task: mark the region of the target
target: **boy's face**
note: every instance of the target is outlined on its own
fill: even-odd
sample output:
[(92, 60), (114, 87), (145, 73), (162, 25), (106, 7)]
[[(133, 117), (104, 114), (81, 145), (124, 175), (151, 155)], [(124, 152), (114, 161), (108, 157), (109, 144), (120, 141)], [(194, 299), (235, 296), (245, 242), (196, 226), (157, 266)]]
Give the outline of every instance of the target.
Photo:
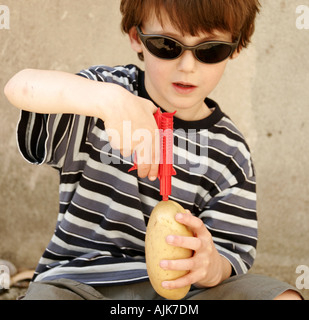
[[(132, 47), (135, 51), (143, 53), (145, 65), (145, 85), (148, 93), (153, 100), (164, 109), (169, 112), (173, 112), (177, 110), (177, 117), (187, 121), (194, 120), (199, 120), (207, 117), (210, 113), (209, 109), (205, 106), (204, 100), (215, 88), (223, 75), (228, 59), (222, 62), (215, 64), (207, 64), (200, 62), (196, 59), (191, 51), (186, 51), (178, 58), (174, 60), (163, 60), (152, 55), (140, 41), (136, 32), (136, 28), (131, 28), (130, 37)], [(162, 34), (173, 38), (188, 46), (193, 46), (209, 40), (217, 40), (231, 42), (232, 40), (231, 34), (217, 31), (212, 36), (206, 33), (202, 33), (195, 37), (188, 35), (183, 35), (176, 29), (172, 25), (167, 17), (163, 19), (164, 24), (162, 25), (155, 15), (151, 15), (153, 17), (143, 24), (142, 31), (145, 34)]]

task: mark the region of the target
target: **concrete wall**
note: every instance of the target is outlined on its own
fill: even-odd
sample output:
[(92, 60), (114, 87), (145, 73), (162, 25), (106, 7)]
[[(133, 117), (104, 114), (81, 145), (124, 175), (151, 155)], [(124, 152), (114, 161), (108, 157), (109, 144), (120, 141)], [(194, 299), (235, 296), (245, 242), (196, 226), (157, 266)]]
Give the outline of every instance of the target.
[[(309, 30), (299, 30), (296, 26), (296, 8), (303, 3), (298, 0), (262, 1), (263, 9), (258, 19), (253, 44), (235, 60), (231, 62), (221, 83), (212, 95), (232, 118), (244, 133), (250, 145), (255, 162), (258, 180), (258, 203), (260, 234), (257, 259), (252, 271), (271, 275), (294, 284), (298, 276), (295, 271), (298, 265), (309, 265), (309, 218), (307, 206), (309, 202), (308, 146), (309, 127), (308, 123), (309, 111), (309, 61), (307, 54), (309, 47)], [(20, 268), (34, 268), (53, 232), (58, 211), (58, 175), (50, 167), (35, 167), (25, 162), (21, 157), (16, 146), (15, 127), (20, 113), (8, 104), (3, 95), (3, 87), (10, 77), (23, 68), (57, 69), (74, 73), (85, 67), (96, 64), (113, 65), (127, 63), (139, 63), (126, 38), (120, 31), (119, 0), (30, 0), (24, 1), (6, 0), (1, 3), (10, 8), (10, 30), (0, 29), (0, 162), (0, 259), (10, 260)]]

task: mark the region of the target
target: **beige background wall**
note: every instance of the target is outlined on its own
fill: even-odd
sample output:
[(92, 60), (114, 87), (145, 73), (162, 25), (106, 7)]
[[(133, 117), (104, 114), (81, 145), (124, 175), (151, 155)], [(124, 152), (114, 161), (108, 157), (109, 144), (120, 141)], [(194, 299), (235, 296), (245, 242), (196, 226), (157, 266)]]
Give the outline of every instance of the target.
[[(299, 30), (296, 26), (296, 8), (303, 3), (299, 0), (262, 0), (263, 9), (258, 19), (253, 44), (237, 59), (230, 63), (221, 84), (212, 95), (243, 131), (251, 147), (255, 162), (258, 180), (260, 239), (257, 259), (252, 271), (272, 275), (294, 284), (298, 276), (295, 271), (298, 265), (309, 265), (309, 216), (307, 206), (309, 202), (309, 162), (308, 158), (309, 114), (309, 30)], [(20, 268), (34, 268), (52, 234), (56, 221), (58, 206), (58, 174), (48, 167), (35, 167), (25, 162), (21, 157), (16, 146), (15, 129), (19, 114), (3, 97), (3, 87), (10, 77), (23, 68), (57, 69), (74, 73), (90, 65), (101, 64), (112, 65), (130, 63), (139, 63), (135, 55), (130, 49), (127, 38), (120, 31), (119, 0), (85, 0), (81, 1), (67, 0), (6, 0), (1, 2), (10, 8), (10, 30), (0, 30), (0, 191), (0, 259), (10, 260)], [(309, 290), (303, 292), (307, 295)]]

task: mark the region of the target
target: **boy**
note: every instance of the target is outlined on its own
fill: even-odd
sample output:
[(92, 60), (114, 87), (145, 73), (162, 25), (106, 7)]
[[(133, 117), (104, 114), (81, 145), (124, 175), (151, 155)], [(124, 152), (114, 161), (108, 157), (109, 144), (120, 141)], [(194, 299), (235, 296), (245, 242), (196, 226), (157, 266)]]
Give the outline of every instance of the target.
[[(131, 45), (145, 64), (145, 72), (133, 65), (115, 67), (97, 66), (80, 72), (79, 76), (49, 71), (23, 70), (6, 85), (5, 92), (11, 103), (23, 110), (18, 129), (18, 139), (20, 150), (25, 158), (32, 163), (50, 165), (60, 171), (60, 211), (54, 235), (39, 263), (33, 281), (24, 299), (160, 299), (149, 283), (145, 262), (144, 242), (146, 227), (151, 212), (160, 199), (158, 173), (156, 126), (153, 115), (159, 108), (167, 112), (177, 111), (175, 118), (174, 166), (178, 174), (173, 178), (172, 199), (186, 208), (189, 213), (176, 216), (177, 221), (189, 227), (196, 237), (186, 238), (171, 234), (166, 240), (170, 245), (188, 248), (195, 252), (189, 260), (161, 260), (160, 267), (169, 270), (188, 270), (188, 275), (172, 281), (164, 281), (161, 286), (170, 289), (193, 285), (186, 299), (273, 299), (300, 298), (294, 288), (277, 280), (246, 274), (252, 265), (256, 254), (257, 230), (256, 212), (255, 175), (249, 149), (241, 134), (227, 116), (223, 114), (218, 105), (207, 97), (220, 81), (229, 59), (235, 58), (243, 47), (247, 46), (254, 29), (254, 20), (259, 8), (258, 0), (174, 0), (122, 0), (121, 5), (123, 31), (129, 34)], [(137, 176), (127, 172), (132, 166), (132, 153), (139, 155)], [(148, 139), (142, 145), (135, 132), (148, 132)], [(125, 126), (129, 126), (131, 134), (126, 134)]]

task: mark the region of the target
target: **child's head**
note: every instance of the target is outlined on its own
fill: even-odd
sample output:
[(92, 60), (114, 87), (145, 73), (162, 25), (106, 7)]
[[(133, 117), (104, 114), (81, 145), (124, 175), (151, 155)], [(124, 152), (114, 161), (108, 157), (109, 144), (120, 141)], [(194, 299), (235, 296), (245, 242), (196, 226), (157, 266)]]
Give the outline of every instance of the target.
[(176, 29), (182, 34), (188, 34), (195, 36), (200, 33), (212, 33), (216, 30), (230, 33), (234, 42), (241, 35), (239, 43), (238, 50), (247, 47), (254, 31), (256, 14), (258, 13), (260, 4), (258, 0), (121, 0), (121, 12), (123, 16), (122, 25), (123, 32), (129, 33), (131, 27), (141, 26), (153, 13), (163, 25), (162, 14), (167, 15), (175, 29)]
[(124, 32), (129, 34), (132, 49), (137, 52), (141, 60), (144, 60), (145, 78), (144, 82), (147, 91), (151, 98), (166, 111), (171, 112), (177, 111), (177, 117), (190, 121), (205, 119), (209, 114), (209, 109), (205, 107), (205, 99), (214, 89), (222, 78), (226, 66), (230, 58), (235, 58), (242, 47), (247, 47), (254, 30), (254, 21), (258, 10), (258, 0), (121, 0), (121, 11), (123, 15), (122, 27)]

